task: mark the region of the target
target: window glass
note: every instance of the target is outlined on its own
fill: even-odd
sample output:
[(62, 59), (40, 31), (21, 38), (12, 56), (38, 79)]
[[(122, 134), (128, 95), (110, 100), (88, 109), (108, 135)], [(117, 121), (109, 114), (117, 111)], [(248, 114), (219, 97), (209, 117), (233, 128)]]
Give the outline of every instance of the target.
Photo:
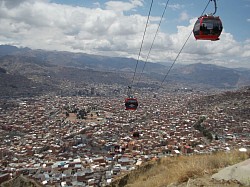
[(211, 19), (203, 19), (202, 25), (203, 23), (205, 27), (205, 28), (210, 30), (213, 29), (213, 21), (215, 20)]
[(200, 29), (200, 19), (198, 19), (195, 24), (194, 29), (194, 31), (199, 31)]

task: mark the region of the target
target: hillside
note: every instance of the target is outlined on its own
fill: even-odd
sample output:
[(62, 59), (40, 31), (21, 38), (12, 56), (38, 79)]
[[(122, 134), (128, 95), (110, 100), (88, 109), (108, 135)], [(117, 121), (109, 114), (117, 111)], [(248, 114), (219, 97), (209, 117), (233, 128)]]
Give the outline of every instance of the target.
[(249, 154), (239, 152), (235, 151), (237, 152), (226, 153), (221, 152), (210, 155), (200, 155), (188, 156), (170, 157), (162, 158), (155, 161), (152, 161), (140, 167), (136, 170), (123, 176), (118, 178), (109, 185), (109, 187), (177, 187), (197, 186), (209, 187), (214, 186), (225, 187), (223, 186), (232, 187), (243, 187), (245, 186), (236, 181), (217, 181), (212, 179), (212, 175), (217, 172), (223, 168), (243, 161), (249, 158), (250, 156)]
[(176, 74), (181, 75), (187, 79), (185, 80), (191, 84), (193, 83), (197, 83), (198, 79), (200, 84), (213, 85), (214, 87), (223, 88), (232, 87), (238, 84), (238, 82), (241, 76), (239, 72), (233, 69), (217, 66), (209, 64), (205, 64), (197, 63), (198, 64), (193, 64), (182, 67), (178, 69), (176, 69)]
[(114, 83), (123, 85), (127, 83), (126, 77), (120, 75), (114, 72), (102, 72), (91, 69), (83, 69), (71, 67), (52, 65), (35, 57), (14, 55), (15, 56), (8, 55), (0, 59), (0, 66), (2, 71), (0, 73), (0, 90), (1, 96), (24, 96), (39, 95), (50, 92), (63, 93), (71, 94), (75, 93), (74, 86), (79, 88), (82, 93), (88, 84), (114, 84)]
[[(82, 53), (61, 52), (57, 51), (34, 50), (27, 48), (19, 48), (12, 46), (0, 45), (0, 57), (8, 55), (15, 56), (30, 57), (34, 57), (41, 62), (46, 62), (52, 65), (70, 67), (74, 67), (84, 69), (93, 69), (103, 71), (117, 71), (117, 70), (121, 71), (130, 72), (134, 70), (136, 63), (136, 59), (129, 58), (115, 57), (101, 56)], [(145, 67), (144, 72), (158, 72), (165, 73), (169, 65), (165, 66), (157, 63), (147, 62), (147, 66)], [(144, 63), (143, 61), (139, 61), (138, 66), (138, 73), (143, 69)]]
[(23, 176), (18, 176), (20, 177), (13, 178), (12, 180), (5, 182), (0, 185), (2, 187), (41, 187), (41, 185), (37, 183), (33, 180), (31, 180)]
[[(249, 150), (245, 153), (239, 152), (236, 148), (242, 145), (235, 145), (236, 151), (217, 152), (215, 149), (213, 154), (188, 155), (184, 156), (185, 155), (176, 156), (170, 155), (162, 157), (157, 157), (131, 173), (125, 174), (113, 182), (110, 186), (113, 187), (158, 187), (171, 187), (202, 186), (206, 187), (217, 186), (239, 187), (243, 185), (236, 181), (220, 181), (212, 180), (212, 175), (216, 173), (223, 168), (240, 162), (250, 158), (250, 154)], [(227, 116), (235, 120), (233, 124), (237, 130), (242, 127), (235, 124), (247, 123), (249, 127), (250, 113), (250, 90), (248, 86), (239, 90), (223, 92), (219, 94), (204, 96), (189, 103), (188, 104), (191, 110), (195, 108), (210, 117), (214, 115), (213, 113), (219, 113), (225, 116)], [(210, 142), (211, 145), (215, 145), (217, 141), (223, 141), (227, 143), (226, 135), (216, 138)], [(214, 128), (215, 133), (217, 133), (216, 128), (221, 126), (218, 122)], [(244, 134), (244, 130), (242, 129), (239, 131)], [(243, 170), (250, 174), (248, 170)]]
[[(6, 72), (1, 74), (0, 78), (1, 84), (1, 96), (29, 96), (42, 94), (52, 92), (57, 94), (62, 92), (65, 96), (75, 94), (75, 87), (83, 94), (88, 86), (100, 84), (112, 85), (116, 84), (125, 87), (130, 82), (134, 73), (134, 68), (137, 60), (128, 58), (108, 57), (78, 53), (63, 52), (39, 50), (32, 50), (28, 48), (19, 48), (12, 46), (0, 46), (0, 67)], [(167, 90), (177, 90), (184, 87), (196, 90), (223, 89), (230, 89), (250, 85), (250, 70), (244, 69), (233, 69), (207, 64), (200, 64), (180, 65), (176, 65), (171, 71), (165, 82), (164, 86), (168, 87)], [(168, 71), (169, 64), (164, 65), (156, 63), (147, 62), (144, 72), (140, 80), (136, 85), (141, 88), (157, 88)], [(144, 62), (139, 62), (137, 72), (141, 72)], [(135, 82), (138, 80), (139, 74), (136, 73)]]
[[(188, 109), (189, 113), (197, 113), (197, 119), (201, 119), (199, 117), (207, 116), (207, 121), (204, 119), (204, 127), (211, 127), (212, 122), (215, 122), (213, 128), (208, 130), (220, 133), (219, 132), (218, 128), (222, 128), (223, 132), (209, 142), (205, 137), (202, 142), (184, 144), (190, 147), (198, 149), (200, 143), (204, 144), (204, 147), (209, 148), (209, 152), (204, 150), (189, 152), (190, 153), (182, 151), (183, 154), (178, 156), (172, 152), (167, 151), (161, 152), (156, 152), (152, 155), (136, 170), (123, 170), (121, 175), (116, 173), (113, 179), (116, 178), (110, 186), (117, 186), (138, 187), (142, 186), (149, 187), (153, 186), (158, 187), (170, 186), (174, 187), (195, 186), (223, 186), (224, 184), (228, 186), (234, 186), (239, 184), (234, 182), (226, 183), (220, 183), (211, 181), (211, 175), (215, 173), (220, 169), (249, 158), (249, 153), (244, 154), (232, 151), (232, 148), (230, 154), (227, 152), (218, 152), (229, 146), (238, 150), (239, 146), (243, 145), (244, 138), (250, 134), (244, 136), (244, 127), (246, 132), (249, 128), (249, 116), (243, 114), (241, 109), (247, 109), (248, 112), (250, 107), (250, 102), (249, 98), (250, 94), (250, 89), (247, 87), (239, 90), (210, 95), (202, 95), (193, 99), (190, 99), (190, 102), (184, 102), (181, 108)], [(232, 125), (230, 129), (231, 132), (236, 134), (237, 130), (242, 136), (237, 137), (236, 141), (227, 139), (225, 131), (226, 127)], [(241, 106), (242, 108), (238, 107), (241, 112), (242, 116), (236, 117), (232, 121), (232, 114), (230, 109), (236, 108), (236, 106)], [(23, 178), (15, 178), (13, 186), (18, 187), (18, 185), (22, 183)], [(184, 120), (172, 125), (176, 127), (181, 123), (184, 127), (188, 120)], [(170, 142), (164, 142), (166, 143), (159, 146), (166, 150), (168, 145), (172, 146)], [(156, 136), (151, 136), (148, 143), (157, 140), (157, 144), (159, 142)], [(155, 150), (160, 147), (157, 145), (151, 149), (150, 152)], [(12, 111), (14, 108), (9, 107), (11, 103), (5, 107)], [(141, 152), (142, 154), (141, 161), (147, 154)], [(182, 119), (178, 114), (175, 118), (177, 120)], [(174, 112), (178, 112), (178, 109), (172, 106)], [(190, 128), (196, 122), (194, 117), (194, 121), (190, 124)], [(148, 131), (155, 132), (152, 126)], [(33, 108), (33, 99), (29, 103)], [(168, 126), (163, 124), (159, 124), (159, 127)], [(107, 132), (110, 132), (110, 125), (108, 125)], [(1, 70), (4, 75), (8, 71)], [(178, 136), (179, 141), (181, 141), (182, 136)], [(144, 139), (139, 136), (137, 140)], [(176, 97), (179, 99), (182, 93)], [(178, 105), (183, 102), (175, 102)], [(221, 121), (217, 121), (222, 115)], [(32, 187), (33, 183), (28, 182)], [(69, 103), (69, 99), (64, 102)], [(226, 123), (221, 123), (223, 119)], [(181, 147), (176, 147), (176, 149), (181, 149)], [(117, 153), (117, 155), (122, 155), (123, 154)], [(118, 126), (122, 126), (119, 122)], [(74, 98), (68, 97), (69, 98), (74, 100)], [(130, 155), (135, 158), (137, 157), (135, 156)], [(45, 104), (44, 100), (41, 101)], [(175, 136), (174, 134), (170, 135), (171, 136)], [(119, 133), (113, 133), (117, 135)], [(237, 144), (239, 142), (242, 144)]]
[(246, 87), (241, 89), (233, 91), (227, 91), (220, 94), (209, 95), (202, 98), (203, 99), (195, 100), (189, 104), (191, 108), (198, 106), (200, 107), (200, 110), (207, 110), (211, 109), (214, 110), (219, 113), (224, 113), (229, 116), (238, 121), (245, 121), (250, 119), (250, 87)]

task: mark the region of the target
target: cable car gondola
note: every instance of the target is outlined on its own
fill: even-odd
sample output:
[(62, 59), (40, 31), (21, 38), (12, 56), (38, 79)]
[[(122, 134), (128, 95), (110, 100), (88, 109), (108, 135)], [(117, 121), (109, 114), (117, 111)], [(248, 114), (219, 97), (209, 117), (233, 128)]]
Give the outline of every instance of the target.
[(136, 98), (126, 98), (125, 101), (125, 110), (136, 110), (138, 106), (138, 102)]
[(193, 33), (194, 33), (194, 37), (198, 40), (209, 40), (214, 41), (218, 40), (223, 28), (222, 23), (219, 17), (217, 17), (210, 15), (207, 15), (199, 17), (194, 26)]
[(136, 110), (138, 106), (138, 103), (137, 99), (132, 96), (131, 91), (132, 93), (131, 88), (132, 90), (131, 86), (128, 86), (127, 96), (128, 94), (128, 96), (125, 100), (125, 110)]
[(213, 14), (200, 16), (196, 22), (193, 29), (193, 33), (196, 40), (209, 40), (214, 41), (218, 40), (223, 28), (221, 20), (220, 20), (219, 16), (214, 16), (217, 10), (216, 0), (214, 0), (215, 6), (215, 11)]

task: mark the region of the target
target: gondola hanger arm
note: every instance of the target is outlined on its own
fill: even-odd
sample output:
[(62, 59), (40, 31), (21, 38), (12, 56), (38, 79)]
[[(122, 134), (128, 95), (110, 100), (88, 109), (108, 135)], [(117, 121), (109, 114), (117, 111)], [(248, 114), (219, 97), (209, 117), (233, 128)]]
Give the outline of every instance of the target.
[(217, 11), (217, 4), (216, 0), (212, 0), (210, 1), (214, 1), (215, 10), (213, 14), (212, 12), (212, 15), (215, 15)]

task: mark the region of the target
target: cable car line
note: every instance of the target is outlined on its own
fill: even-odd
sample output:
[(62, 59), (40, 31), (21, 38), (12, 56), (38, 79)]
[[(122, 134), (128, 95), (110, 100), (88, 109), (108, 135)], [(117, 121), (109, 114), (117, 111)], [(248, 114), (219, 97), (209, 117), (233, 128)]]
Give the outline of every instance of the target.
[[(193, 32), (193, 30), (192, 30), (189, 35), (185, 42), (184, 43), (182, 47), (174, 60), (167, 72), (167, 73), (161, 83), (159, 88), (162, 87), (163, 84), (170, 72), (172, 68), (176, 62), (178, 58), (185, 46)], [(201, 15), (203, 15), (207, 8), (210, 2), (211, 1), (213, 0), (208, 0), (208, 2), (206, 6)]]
[(134, 73), (133, 78), (131, 84), (131, 86), (127, 89), (131, 89), (132, 87), (132, 85), (134, 81), (138, 65), (140, 57), (141, 51), (142, 51), (142, 47), (143, 45), (146, 32), (148, 25), (151, 12), (153, 3), (153, 0), (151, 2), (151, 3), (147, 19), (146, 25), (145, 27), (143, 36), (139, 52), (136, 64)]
[(125, 110), (136, 110), (138, 106), (138, 102), (137, 99), (132, 96), (132, 87), (135, 77), (139, 61), (141, 52), (142, 51), (142, 47), (143, 45), (146, 32), (148, 25), (151, 12), (153, 3), (153, 0), (151, 2), (151, 3), (148, 15), (147, 20), (144, 31), (142, 40), (138, 56), (136, 64), (134, 73), (133, 78), (131, 82), (131, 85), (128, 85), (127, 96), (128, 96), (125, 100)]
[[(136, 98), (135, 98), (131, 95), (132, 91), (132, 86), (135, 78), (136, 72), (138, 66), (140, 55), (141, 53), (144, 40), (146, 31), (148, 24), (151, 11), (153, 2), (153, 0), (152, 1), (150, 7), (150, 8), (147, 21), (144, 32), (141, 44), (135, 69), (133, 78), (131, 84), (131, 86), (128, 86), (128, 98), (125, 99), (125, 104), (126, 110), (136, 110), (138, 106), (138, 102)], [(167, 73), (161, 83), (158, 89), (162, 87), (163, 84), (170, 72), (176, 62), (178, 58), (182, 52), (194, 30), (192, 30), (188, 37), (181, 48), (173, 62), (170, 67)], [(208, 2), (201, 15), (202, 15), (203, 15), (207, 8), (210, 2), (210, 1), (214, 1), (215, 3), (215, 12), (214, 12), (215, 14), (217, 9), (216, 0), (212, 0), (208, 0)], [(154, 39), (150, 48), (147, 58), (148, 60), (149, 55), (153, 45), (155, 38), (154, 36)], [(143, 71), (145, 67), (145, 66), (146, 61), (144, 64)], [(164, 12), (165, 14), (165, 11), (166, 7), (165, 7)], [(159, 28), (158, 26), (157, 33)], [(203, 16), (199, 16), (201, 17)]]
[(155, 34), (149, 50), (148, 54), (144, 63), (144, 65), (138, 79), (137, 83), (139, 83), (140, 80), (143, 72), (145, 68), (146, 64), (148, 61), (149, 56), (153, 47), (155, 40), (160, 28), (160, 26), (166, 11), (166, 9), (170, 0), (167, 0), (164, 10), (161, 17), (160, 21), (158, 25), (158, 27)]
[(169, 74), (171, 70), (178, 58), (185, 46), (187, 42), (192, 34), (192, 32), (191, 32), (183, 45), (176, 57), (168, 70), (167, 73), (161, 83), (160, 88)]

